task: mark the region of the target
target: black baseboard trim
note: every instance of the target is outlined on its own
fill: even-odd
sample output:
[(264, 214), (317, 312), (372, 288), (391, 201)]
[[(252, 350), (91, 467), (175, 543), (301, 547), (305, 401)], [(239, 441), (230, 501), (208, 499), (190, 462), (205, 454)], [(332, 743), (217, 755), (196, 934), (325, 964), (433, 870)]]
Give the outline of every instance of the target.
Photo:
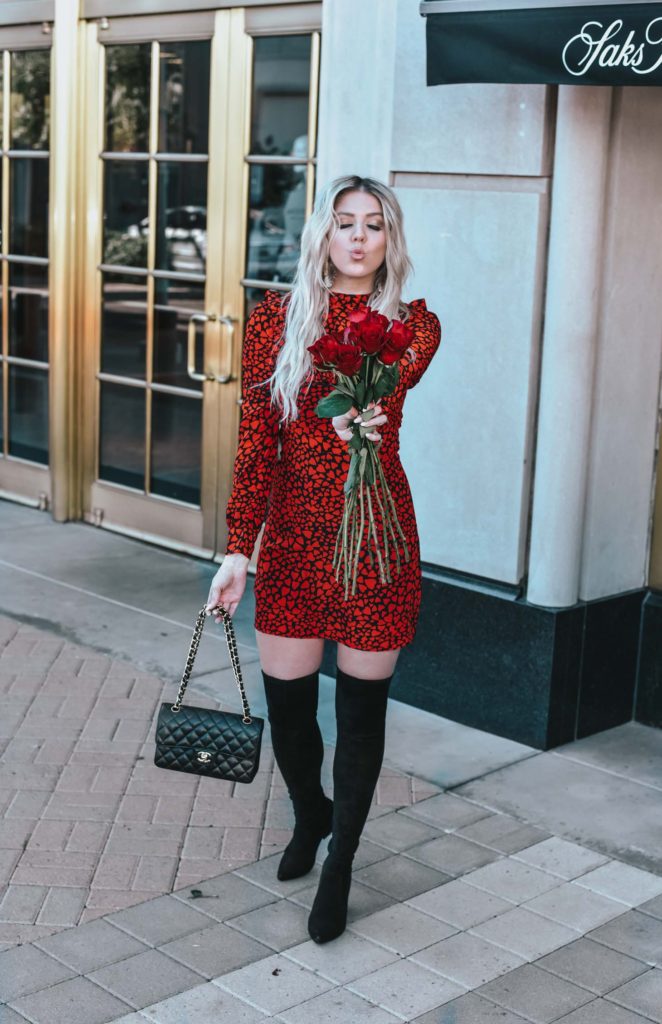
[[(642, 589), (561, 609), (540, 608), (510, 594), (491, 593), (425, 574), (423, 580), (423, 600), (415, 641), (401, 653), (390, 695), (400, 701), (453, 720), (544, 750), (621, 724), (634, 718), (647, 724), (662, 725), (662, 596)], [(323, 671), (335, 676), (335, 645), (326, 643)]]

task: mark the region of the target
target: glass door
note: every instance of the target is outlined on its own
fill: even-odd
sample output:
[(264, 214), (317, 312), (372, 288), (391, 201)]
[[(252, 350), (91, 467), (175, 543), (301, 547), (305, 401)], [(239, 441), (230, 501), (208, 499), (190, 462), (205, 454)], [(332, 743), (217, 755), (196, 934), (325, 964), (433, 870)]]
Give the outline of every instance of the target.
[(1, 246), (0, 255), (0, 494), (48, 507), (50, 496), (49, 448), (49, 162), (51, 73), (49, 36), (34, 32), (22, 33), (27, 39), (20, 50), (10, 44), (0, 51), (1, 116), (0, 211)]
[[(274, 7), (267, 22), (242, 9), (123, 19), (87, 26), (87, 137), (92, 140), (84, 178), (90, 186), (86, 200), (87, 254), (81, 318), (85, 345), (85, 518), (91, 522), (210, 557), (225, 549), (224, 511), (230, 486), (238, 430), (242, 331), (246, 315), (266, 287), (287, 287), (294, 265), (301, 228), (312, 199), (313, 163), (309, 125), (313, 33), (284, 19), (287, 31), (278, 33), (279, 7)], [(301, 80), (292, 94), (292, 76)]]

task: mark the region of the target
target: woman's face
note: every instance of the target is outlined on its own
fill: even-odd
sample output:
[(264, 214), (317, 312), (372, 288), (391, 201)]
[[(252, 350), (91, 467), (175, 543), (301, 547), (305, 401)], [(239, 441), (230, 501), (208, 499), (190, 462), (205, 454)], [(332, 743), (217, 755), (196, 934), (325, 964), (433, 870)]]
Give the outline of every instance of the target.
[(376, 272), (384, 261), (386, 252), (386, 235), (382, 207), (378, 198), (369, 193), (361, 191), (348, 191), (340, 196), (334, 207), (340, 223), (329, 242), (329, 256), (336, 269), (332, 290), (359, 293), (368, 293), (372, 291)]

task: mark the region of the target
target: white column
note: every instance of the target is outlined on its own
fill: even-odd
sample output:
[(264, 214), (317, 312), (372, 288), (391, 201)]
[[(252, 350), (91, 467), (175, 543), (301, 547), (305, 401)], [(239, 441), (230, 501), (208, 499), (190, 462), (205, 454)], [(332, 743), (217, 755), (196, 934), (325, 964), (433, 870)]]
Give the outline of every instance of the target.
[[(397, 2), (392, 0), (324, 0), (323, 8), (318, 144), (317, 189), (336, 176), (350, 174), (375, 177), (387, 183), (391, 165), (391, 148), (393, 121), (393, 95), (395, 72)], [(412, 17), (419, 18), (415, 4), (412, 9)]]
[(606, 177), (612, 94), (610, 87), (559, 86), (539, 412), (536, 449), (527, 598), (530, 603), (548, 607), (570, 607), (578, 598), (589, 451), (590, 425), (600, 289)]

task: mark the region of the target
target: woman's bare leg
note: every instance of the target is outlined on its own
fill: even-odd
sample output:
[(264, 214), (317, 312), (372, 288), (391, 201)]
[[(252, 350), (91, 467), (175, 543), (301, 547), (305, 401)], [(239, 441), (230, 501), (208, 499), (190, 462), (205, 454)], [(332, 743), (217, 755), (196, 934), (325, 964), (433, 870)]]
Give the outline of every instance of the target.
[(339, 643), (337, 650), (337, 665), (343, 672), (356, 678), (368, 680), (375, 679), (384, 679), (390, 677), (393, 673), (400, 653), (399, 649), (388, 651), (373, 652), (356, 650)]
[(324, 640), (316, 638), (306, 639), (290, 638), (263, 633), (256, 630), (257, 643), (262, 670), (269, 675), (285, 680), (303, 677), (318, 671), (322, 661)]

